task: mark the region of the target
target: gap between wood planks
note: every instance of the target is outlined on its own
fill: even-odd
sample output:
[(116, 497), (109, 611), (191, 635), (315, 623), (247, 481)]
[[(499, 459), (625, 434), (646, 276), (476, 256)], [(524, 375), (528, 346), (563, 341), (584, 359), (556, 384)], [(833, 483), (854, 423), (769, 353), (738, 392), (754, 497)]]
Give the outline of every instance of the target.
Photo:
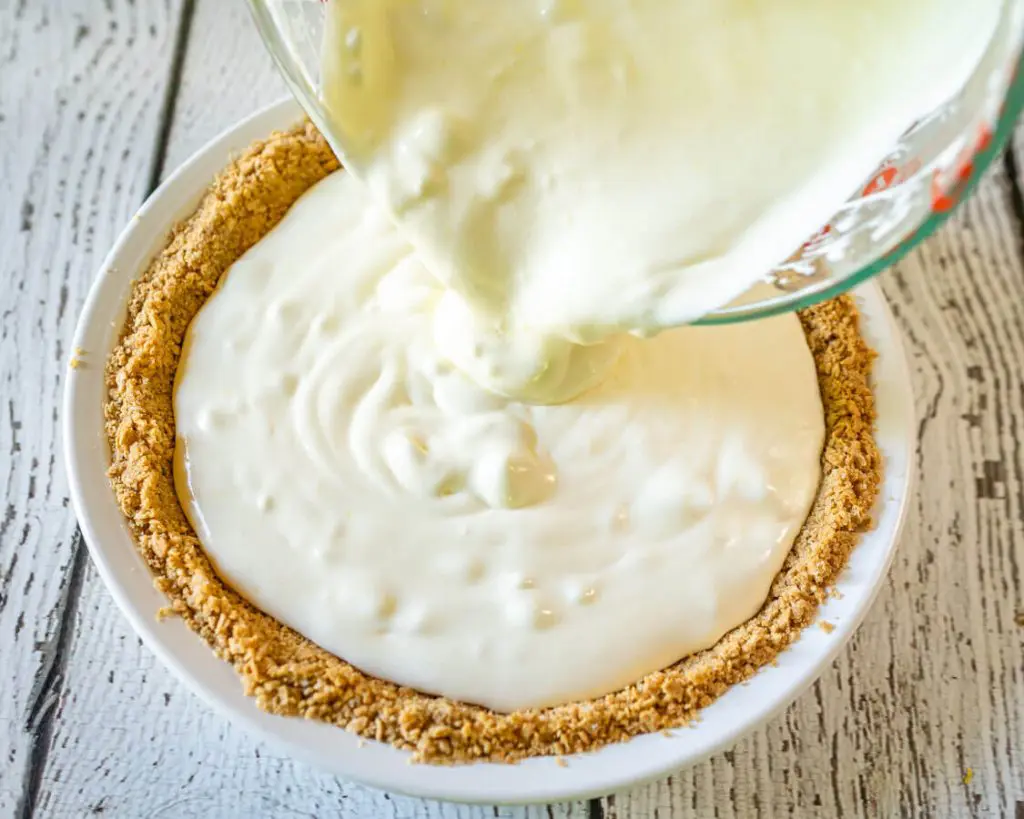
[[(76, 528), (72, 543), (72, 559), (64, 581), (64, 591), (55, 609), (58, 624), (52, 639), (40, 649), (43, 655), (41, 672), (30, 698), (25, 728), (33, 739), (21, 791), (14, 815), (18, 819), (31, 819), (35, 816), (40, 789), (53, 738), (55, 716), (65, 688), (65, 674), (74, 622), (77, 614), (87, 566), (87, 552), (80, 528)], [(158, 127), (143, 201), (153, 193), (160, 183), (164, 172), (168, 145), (195, 8), (195, 0), (184, 0), (180, 14), (169, 69), (168, 79), (158, 118)]]
[[(1004, 158), (1004, 165), (1010, 186), (1010, 203), (1017, 229), (1018, 251), (1022, 259), (1024, 259), (1024, 194), (1021, 187), (1021, 169), (1018, 165), (1015, 144), (1011, 141)], [(1024, 815), (1018, 817), (1018, 819), (1024, 819)]]

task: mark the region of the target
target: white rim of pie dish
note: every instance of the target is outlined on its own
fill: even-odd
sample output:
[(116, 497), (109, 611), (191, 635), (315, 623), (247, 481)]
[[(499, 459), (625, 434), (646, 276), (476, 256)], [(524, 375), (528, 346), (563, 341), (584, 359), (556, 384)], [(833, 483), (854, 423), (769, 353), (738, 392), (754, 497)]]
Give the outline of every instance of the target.
[(878, 286), (871, 282), (853, 291), (863, 316), (862, 333), (878, 352), (873, 379), (878, 411), (876, 438), (884, 458), (885, 473), (873, 529), (862, 537), (836, 587), (840, 593), (822, 605), (818, 617), (836, 626), (830, 633), (811, 627), (778, 658), (778, 665), (764, 668), (744, 686), (734, 686), (703, 712), (695, 728), (645, 735), (586, 754), (531, 759), (516, 765), (481, 763), (451, 767), (408, 764), (409, 754), (384, 744), (362, 740), (340, 728), (318, 722), (266, 714), (244, 695), (238, 675), (177, 617), (158, 621), (157, 612), (169, 602), (154, 586), (152, 576), (136, 548), (108, 481), (109, 449), (103, 428), (104, 366), (121, 333), (131, 285), (163, 247), (173, 226), (193, 211), (215, 175), (251, 143), (297, 123), (303, 115), (297, 103), (290, 99), (271, 105), (225, 131), (190, 158), (151, 195), (129, 223), (101, 267), (88, 296), (72, 342), (80, 363), (67, 374), (63, 412), (65, 454), (72, 501), (94, 564), (119, 607), (147, 646), (197, 695), (231, 721), (299, 758), (346, 778), (381, 789), (420, 797), (463, 802), (524, 804), (593, 797), (650, 781), (690, 766), (726, 748), (791, 704), (830, 664), (863, 619), (883, 582), (895, 550), (912, 489), (914, 415), (907, 359), (895, 323)]

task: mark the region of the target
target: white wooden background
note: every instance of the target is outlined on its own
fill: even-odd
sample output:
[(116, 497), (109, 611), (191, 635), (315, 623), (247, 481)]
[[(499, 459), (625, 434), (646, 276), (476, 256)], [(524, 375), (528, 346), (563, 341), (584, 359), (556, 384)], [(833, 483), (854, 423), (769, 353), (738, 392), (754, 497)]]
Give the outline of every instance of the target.
[(919, 487), (904, 539), (886, 586), (863, 627), (836, 663), (784, 716), (703, 765), (659, 783), (602, 800), (527, 809), (458, 807), (389, 796), (349, 784), (280, 755), (210, 713), (160, 666), (129, 629), (90, 565), (70, 507), (60, 451), (58, 404), (74, 322), (96, 268), (122, 226), (161, 178), (219, 130), (285, 92), (255, 35), (242, 0), (0, 0), (0, 817), (443, 817), (517, 816), (556, 819), (711, 816), (1024, 817), (1024, 177), (1024, 137), (950, 226), (883, 279), (909, 346), (919, 415)]

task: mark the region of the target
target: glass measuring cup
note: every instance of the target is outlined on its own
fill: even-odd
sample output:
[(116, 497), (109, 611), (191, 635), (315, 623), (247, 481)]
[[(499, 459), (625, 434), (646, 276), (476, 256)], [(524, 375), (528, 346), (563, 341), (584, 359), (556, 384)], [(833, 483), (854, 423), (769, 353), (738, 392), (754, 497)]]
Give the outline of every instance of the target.
[[(972, 77), (957, 96), (912, 126), (875, 171), (821, 230), (793, 252), (789, 258), (765, 273), (764, 282), (749, 294), (703, 318), (699, 323), (714, 324), (750, 320), (799, 309), (842, 293), (885, 269), (934, 232), (972, 190), (985, 169), (1002, 150), (1024, 105), (1024, 73), (1021, 69), (1024, 34), (1024, 0), (1004, 0), (1001, 23)], [(321, 0), (248, 0), (260, 34), (294, 94), (343, 160), (344, 148), (332, 134), (327, 113), (319, 96), (320, 48), (324, 27), (325, 3)]]

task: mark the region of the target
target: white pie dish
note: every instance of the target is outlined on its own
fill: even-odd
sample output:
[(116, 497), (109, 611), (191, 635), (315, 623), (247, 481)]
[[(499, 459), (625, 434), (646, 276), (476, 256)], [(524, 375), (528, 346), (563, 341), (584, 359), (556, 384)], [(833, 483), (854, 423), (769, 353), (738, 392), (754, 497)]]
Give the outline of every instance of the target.
[(68, 373), (64, 410), (64, 434), (72, 499), (95, 565), (111, 593), (143, 640), (189, 687), (228, 718), (300, 757), (342, 776), (381, 788), (431, 798), (478, 802), (545, 802), (607, 793), (684, 768), (729, 745), (785, 707), (821, 673), (862, 620), (883, 580), (896, 544), (910, 490), (913, 419), (909, 372), (898, 334), (878, 287), (870, 284), (856, 292), (868, 340), (880, 353), (874, 377), (879, 416), (877, 440), (886, 462), (876, 527), (862, 538), (837, 586), (842, 595), (825, 603), (820, 616), (836, 626), (830, 634), (814, 627), (778, 658), (778, 666), (764, 669), (745, 686), (735, 687), (703, 712), (698, 727), (665, 736), (655, 734), (568, 759), (566, 767), (547, 757), (512, 766), (489, 764), (442, 768), (407, 764), (407, 754), (381, 744), (365, 743), (335, 726), (268, 715), (243, 695), (239, 678), (177, 618), (158, 623), (155, 613), (166, 604), (135, 547), (105, 475), (110, 456), (103, 431), (104, 363), (119, 336), (131, 284), (163, 245), (172, 226), (192, 211), (214, 176), (227, 164), (229, 156), (273, 131), (290, 126), (302, 117), (298, 106), (290, 100), (277, 103), (233, 127), (199, 151), (152, 195), (132, 220), (103, 265), (86, 302), (72, 345), (83, 350), (82, 365)]

